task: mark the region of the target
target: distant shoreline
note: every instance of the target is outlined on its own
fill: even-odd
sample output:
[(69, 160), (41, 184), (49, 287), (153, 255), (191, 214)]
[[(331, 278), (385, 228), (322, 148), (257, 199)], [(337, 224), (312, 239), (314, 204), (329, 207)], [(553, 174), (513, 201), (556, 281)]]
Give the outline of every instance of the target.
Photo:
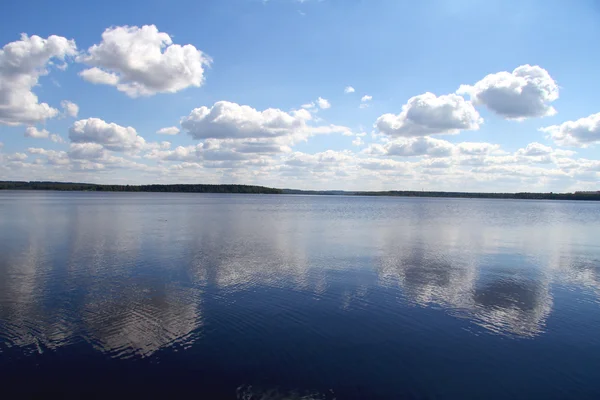
[(261, 186), (233, 184), (164, 184), (142, 185), (107, 185), (69, 182), (25, 181), (0, 181), (0, 190), (88, 191), (109, 192), (147, 192), (170, 193), (215, 193), (248, 194), (293, 194), (318, 195), (377, 196), (400, 197), (473, 198), (509, 199), (556, 200), (585, 200), (600, 201), (600, 192), (551, 193), (532, 193), (528, 192), (510, 193), (459, 192), (423, 191), (346, 191), (332, 190), (326, 191), (285, 189), (272, 188)]

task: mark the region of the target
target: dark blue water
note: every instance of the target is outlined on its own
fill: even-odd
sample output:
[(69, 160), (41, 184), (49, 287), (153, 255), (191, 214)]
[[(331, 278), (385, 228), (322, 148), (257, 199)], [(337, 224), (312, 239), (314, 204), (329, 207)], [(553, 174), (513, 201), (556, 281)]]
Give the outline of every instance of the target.
[(600, 203), (583, 202), (241, 195), (23, 192), (0, 192), (0, 389), (16, 398), (55, 392), (65, 397), (189, 397), (203, 399), (417, 399), (509, 398), (578, 399), (600, 397)]

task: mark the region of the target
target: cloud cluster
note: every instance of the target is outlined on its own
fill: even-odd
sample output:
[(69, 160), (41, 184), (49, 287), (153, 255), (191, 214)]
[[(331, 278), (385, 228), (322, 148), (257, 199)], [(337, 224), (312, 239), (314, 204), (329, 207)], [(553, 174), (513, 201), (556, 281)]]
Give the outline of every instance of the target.
[(35, 124), (57, 116), (60, 112), (46, 103), (40, 103), (37, 96), (31, 91), (38, 83), (40, 77), (48, 74), (48, 67), (53, 60), (64, 61), (68, 58), (75, 56), (77, 51), (75, 41), (54, 35), (45, 39), (35, 35), (30, 37), (23, 33), (20, 40), (6, 44), (0, 51), (0, 124), (10, 125)]
[(600, 113), (596, 113), (584, 118), (581, 118), (575, 121), (568, 121), (558, 125), (541, 128), (540, 131), (548, 133), (550, 138), (554, 140), (557, 144), (562, 146), (587, 147), (593, 144), (600, 143)]
[(384, 114), (377, 119), (375, 126), (381, 133), (394, 137), (414, 137), (438, 134), (455, 134), (462, 130), (478, 130), (483, 120), (470, 102), (460, 96), (453, 94), (437, 96), (430, 92), (410, 98), (406, 104), (402, 106), (402, 111), (399, 115), (389, 114)]
[(318, 111), (319, 109), (323, 109), (322, 110), (331, 108), (331, 104), (328, 100), (321, 97), (318, 97), (318, 99), (312, 102), (308, 103), (302, 105), (301, 108), (314, 113)]
[(43, 129), (39, 130), (32, 126), (30, 126), (26, 128), (24, 136), (33, 138), (42, 139), (49, 138), (50, 134), (46, 129)]
[(205, 68), (211, 64), (211, 58), (190, 44), (182, 46), (177, 44), (173, 44), (171, 37), (166, 33), (158, 31), (157, 27), (153, 25), (146, 25), (141, 27), (133, 26), (121, 26), (108, 28), (103, 33), (101, 42), (89, 48), (86, 53), (79, 56), (77, 60), (92, 67), (80, 72), (81, 77), (92, 83), (114, 86), (131, 97), (148, 96), (158, 93), (174, 93), (191, 86), (200, 87), (204, 81)]
[[(362, 133), (356, 134), (348, 127), (326, 123), (314, 113), (331, 108), (331, 102), (321, 96), (295, 110), (286, 111), (276, 108), (259, 110), (247, 105), (224, 101), (196, 108), (179, 121), (180, 126), (169, 126), (156, 130), (157, 135), (177, 135), (182, 131), (197, 142), (172, 148), (170, 142), (147, 142), (132, 126), (123, 126), (96, 118), (79, 119), (69, 129), (70, 142), (63, 151), (31, 147), (26, 152), (0, 153), (0, 171), (10, 178), (17, 171), (45, 174), (42, 165), (66, 178), (67, 174), (126, 168), (151, 174), (149, 179), (195, 179), (199, 176), (289, 187), (288, 180), (292, 179), (301, 187), (331, 187), (331, 183), (368, 189), (370, 184), (390, 188), (431, 185), (437, 189), (467, 189), (460, 185), (514, 182), (529, 188), (534, 184), (555, 185), (596, 185), (600, 177), (600, 161), (573, 158), (576, 152), (553, 148), (535, 141), (511, 153), (500, 150), (500, 145), (480, 142), (452, 143), (432, 136), (479, 130), (483, 121), (476, 108), (481, 106), (504, 118), (514, 120), (552, 115), (557, 112), (551, 105), (559, 96), (558, 86), (548, 72), (539, 66), (523, 65), (510, 72), (500, 72), (488, 75), (473, 85), (462, 85), (456, 93), (438, 96), (428, 92), (410, 98), (397, 114), (383, 114), (375, 121), (372, 142)], [(192, 45), (174, 44), (170, 36), (152, 25), (111, 27), (103, 32), (101, 42), (78, 55), (75, 42), (59, 36), (41, 37), (23, 35), (20, 40), (5, 45), (0, 51), (0, 125), (27, 125), (24, 133), (26, 137), (64, 143), (63, 138), (45, 129), (44, 121), (57, 116), (77, 118), (80, 106), (66, 99), (59, 103), (62, 111), (40, 101), (33, 92), (39, 81), (53, 67), (64, 69), (71, 58), (88, 66), (79, 74), (88, 82), (113, 86), (131, 97), (178, 92), (186, 88), (202, 86), (211, 58)], [(600, 141), (600, 114), (539, 129), (560, 146), (587, 147)], [(324, 151), (311, 154), (295, 151), (294, 146), (313, 135), (338, 134), (352, 137), (351, 142), (356, 150)], [(374, 97), (364, 94), (358, 107), (367, 108)], [(346, 86), (344, 94), (356, 93), (352, 86)]]
[(307, 127), (306, 122), (311, 119), (310, 113), (304, 109), (290, 113), (277, 109), (270, 108), (263, 111), (258, 111), (252, 107), (225, 101), (219, 101), (209, 108), (204, 106), (193, 110), (189, 115), (181, 120), (181, 127), (195, 139), (206, 139), (210, 138), (221, 139), (262, 138), (269, 138), (292, 135), (305, 131)]
[(456, 93), (470, 95), (472, 102), (476, 105), (482, 105), (504, 118), (520, 120), (526, 118), (554, 115), (557, 111), (549, 104), (558, 99), (559, 95), (558, 85), (546, 70), (538, 66), (532, 66), (527, 64), (518, 67), (511, 72), (504, 71), (488, 75), (473, 85), (462, 85)]
[(167, 127), (159, 129), (156, 133), (158, 134), (165, 135), (177, 135), (180, 131), (180, 129), (178, 127), (174, 126), (170, 127)]
[(321, 97), (320, 96), (317, 100), (317, 105), (318, 105), (320, 109), (327, 109), (331, 108), (331, 105), (329, 101), (328, 100)]
[(366, 148), (362, 153), (378, 156), (413, 157), (427, 156), (433, 158), (456, 156), (483, 156), (499, 152), (501, 146), (488, 143), (465, 142), (454, 144), (444, 140), (427, 137), (417, 137), (415, 138), (406, 138), (391, 140), (384, 144), (373, 144)]
[(32, 126), (28, 126), (25, 131), (24, 136), (37, 139), (49, 139), (55, 143), (65, 143), (64, 139), (60, 135), (52, 134), (45, 129), (38, 130), (38, 129)]
[(121, 152), (138, 150), (145, 146), (145, 140), (137, 134), (136, 130), (132, 127), (124, 127), (113, 123), (109, 123), (97, 118), (90, 118), (76, 121), (69, 130), (69, 138), (74, 143), (93, 143), (98, 144), (108, 150)]
[(62, 102), (61, 100), (61, 106), (65, 115), (70, 117), (75, 118), (78, 116), (79, 110), (79, 106), (76, 104), (72, 102), (67, 100), (63, 100)]

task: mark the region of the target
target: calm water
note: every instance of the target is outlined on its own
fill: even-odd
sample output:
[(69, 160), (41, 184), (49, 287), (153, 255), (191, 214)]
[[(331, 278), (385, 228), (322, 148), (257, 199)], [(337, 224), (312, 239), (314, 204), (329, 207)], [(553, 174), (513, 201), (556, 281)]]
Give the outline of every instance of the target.
[(0, 192), (0, 388), (21, 397), (41, 392), (63, 393), (64, 397), (85, 395), (142, 397), (183, 395), (200, 399), (273, 399), (286, 398), (329, 399), (600, 398), (600, 203), (536, 201), (237, 195), (23, 192)]

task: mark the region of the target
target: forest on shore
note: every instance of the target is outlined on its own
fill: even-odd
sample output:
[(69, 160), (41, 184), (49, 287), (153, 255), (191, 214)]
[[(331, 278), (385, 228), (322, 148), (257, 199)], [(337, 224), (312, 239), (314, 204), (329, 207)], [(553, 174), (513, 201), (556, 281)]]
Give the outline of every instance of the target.
[(258, 194), (281, 194), (283, 190), (259, 186), (232, 184), (163, 184), (141, 185), (107, 185), (83, 183), (59, 182), (40, 182), (0, 181), (0, 190), (44, 190), (67, 191), (89, 191), (132, 192), (172, 192), (195, 193), (235, 193)]
[(600, 192), (551, 193), (535, 193), (531, 192), (509, 193), (446, 192), (436, 191), (370, 191), (310, 190), (280, 189), (261, 186), (234, 184), (162, 184), (140, 185), (108, 185), (84, 183), (31, 181), (0, 181), (0, 190), (40, 190), (73, 191), (134, 192), (171, 192), (194, 193), (223, 193), (258, 194), (285, 194), (318, 195), (379, 196), (421, 197), (457, 198), (525, 199), (574, 200), (591, 200), (600, 201)]

